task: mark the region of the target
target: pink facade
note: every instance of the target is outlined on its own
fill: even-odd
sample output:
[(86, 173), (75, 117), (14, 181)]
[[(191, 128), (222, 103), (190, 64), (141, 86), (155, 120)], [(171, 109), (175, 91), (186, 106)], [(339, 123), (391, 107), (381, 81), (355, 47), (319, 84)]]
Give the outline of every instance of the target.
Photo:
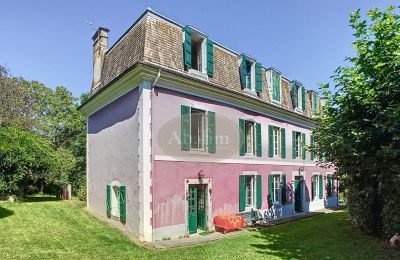
[[(297, 159), (292, 159), (291, 152), (292, 129), (306, 134), (309, 143), (310, 129), (304, 126), (292, 124), (274, 118), (248, 111), (229, 105), (160, 88), (155, 88), (153, 95), (153, 155), (154, 155), (152, 184), (153, 204), (153, 229), (182, 224), (186, 221), (185, 207), (186, 203), (185, 179), (198, 179), (198, 173), (202, 172), (205, 179), (210, 179), (212, 183), (212, 189), (210, 193), (212, 208), (212, 217), (219, 215), (234, 214), (239, 213), (239, 176), (244, 172), (255, 172), (262, 177), (262, 209), (268, 209), (268, 176), (273, 172), (280, 172), (286, 175), (287, 193), (286, 207), (291, 211), (293, 200), (292, 183), (294, 174), (298, 174), (299, 168), (303, 166), (305, 180), (304, 201), (307, 206), (305, 210), (309, 210), (311, 191), (311, 179), (314, 172), (326, 176), (327, 172), (332, 173), (334, 169), (325, 169), (315, 166), (308, 152), (305, 160)], [(225, 131), (232, 134), (232, 138), (239, 138), (233, 133), (238, 132), (238, 118), (251, 118), (262, 124), (262, 157), (249, 157), (240, 156), (237, 144), (231, 147), (235, 151), (218, 154), (218, 144), (216, 154), (199, 154), (188, 151), (180, 151), (180, 147), (174, 140), (172, 132), (176, 130), (176, 136), (180, 137), (180, 105), (187, 105), (215, 112), (216, 116), (216, 128), (217, 136)], [(269, 123), (286, 128), (286, 158), (269, 158), (267, 152), (267, 131)], [(235, 127), (232, 132), (228, 132), (224, 127)], [(169, 148), (165, 143), (167, 139), (171, 140)], [(219, 119), (224, 120), (224, 124), (218, 124)], [(325, 188), (323, 197), (327, 198)]]

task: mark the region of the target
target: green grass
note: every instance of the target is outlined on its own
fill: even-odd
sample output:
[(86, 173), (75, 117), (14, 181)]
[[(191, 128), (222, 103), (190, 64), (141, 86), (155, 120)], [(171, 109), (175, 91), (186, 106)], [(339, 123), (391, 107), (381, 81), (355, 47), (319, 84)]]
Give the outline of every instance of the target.
[(292, 222), (261, 231), (224, 239), (197, 246), (165, 250), (150, 249), (136, 245), (130, 241), (118, 231), (99, 221), (87, 213), (81, 204), (47, 199), (43, 197), (37, 197), (24, 202), (14, 203), (0, 202), (0, 259), (20, 258), (39, 259), (53, 258), (79, 259), (189, 259), (309, 259), (400, 259), (400, 254), (387, 248), (385, 244), (372, 237), (367, 236), (354, 231), (350, 225), (346, 211), (340, 211)]

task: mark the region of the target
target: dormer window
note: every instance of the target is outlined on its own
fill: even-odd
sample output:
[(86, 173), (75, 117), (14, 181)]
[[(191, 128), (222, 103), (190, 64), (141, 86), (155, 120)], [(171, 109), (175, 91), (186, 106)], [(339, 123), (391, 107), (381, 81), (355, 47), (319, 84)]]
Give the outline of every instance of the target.
[(300, 82), (296, 81), (293, 81), (292, 86), (292, 97), (293, 107), (296, 111), (303, 112), (305, 111), (305, 101), (306, 103), (305, 94), (305, 90), (304, 86), (302, 86)]
[(206, 77), (208, 76), (212, 77), (214, 73), (214, 64), (213, 55), (214, 51), (213, 42), (203, 33), (188, 26), (184, 27), (184, 34), (183, 38), (184, 42), (184, 60), (185, 70), (192, 72), (195, 76)]
[(192, 66), (191, 64), (192, 69), (205, 73), (206, 69), (206, 63), (202, 61), (206, 60), (205, 43), (205, 38), (195, 33), (192, 33), (191, 42), (191, 52)]
[(250, 58), (243, 54), (242, 53), (240, 61), (239, 59), (240, 69), (240, 77), (242, 89), (248, 91), (257, 93), (258, 97), (261, 93), (262, 91), (262, 67), (260, 63), (256, 63), (255, 59)]

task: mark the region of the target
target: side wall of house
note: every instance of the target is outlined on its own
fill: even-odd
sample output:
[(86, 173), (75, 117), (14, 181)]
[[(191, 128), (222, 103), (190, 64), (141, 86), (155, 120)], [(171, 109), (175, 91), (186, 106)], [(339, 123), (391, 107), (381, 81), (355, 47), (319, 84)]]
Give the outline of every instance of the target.
[(138, 114), (137, 110), (139, 93), (138, 88), (136, 88), (89, 116), (87, 122), (88, 126), (87, 143), (88, 152), (87, 156), (88, 160), (88, 195), (88, 209), (101, 216), (106, 217), (106, 185), (110, 185), (115, 180), (126, 187), (126, 213), (127, 219), (124, 228), (131, 233), (138, 236), (139, 232), (139, 189), (138, 166)]

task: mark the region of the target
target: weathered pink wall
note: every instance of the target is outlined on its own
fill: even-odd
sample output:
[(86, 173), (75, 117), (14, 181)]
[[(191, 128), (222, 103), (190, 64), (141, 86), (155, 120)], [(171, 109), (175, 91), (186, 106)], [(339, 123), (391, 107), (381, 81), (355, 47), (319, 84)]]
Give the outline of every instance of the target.
[[(244, 171), (255, 171), (262, 176), (262, 209), (267, 208), (268, 183), (268, 175), (273, 171), (279, 171), (286, 175), (288, 199), (287, 204), (291, 204), (292, 176), (292, 171), (298, 171), (300, 167), (306, 164), (314, 165), (310, 158), (310, 153), (307, 153), (306, 160), (292, 159), (292, 130), (303, 132), (307, 134), (307, 145), (310, 141), (310, 129), (268, 117), (249, 111), (224, 104), (155, 87), (153, 94), (153, 116), (152, 121), (153, 131), (152, 135), (153, 167), (153, 182), (152, 186), (153, 202), (153, 228), (157, 228), (185, 223), (185, 207), (186, 203), (184, 179), (198, 179), (198, 171), (203, 171), (205, 178), (212, 180), (212, 208), (213, 216), (238, 213), (239, 209), (239, 176)], [(216, 113), (216, 130), (217, 136), (225, 131), (219, 122), (219, 118), (230, 121), (234, 131), (238, 131), (238, 124), (239, 118), (251, 118), (262, 124), (262, 157), (247, 159), (239, 155), (238, 146), (228, 157), (220, 159), (236, 160), (236, 163), (218, 162), (204, 162), (208, 160), (215, 158), (215, 154), (207, 154), (201, 155), (189, 152), (176, 151), (165, 146), (165, 139), (169, 137), (172, 128), (180, 139), (180, 127), (181, 105), (197, 106)], [(286, 158), (268, 158), (268, 127), (270, 123), (286, 128)], [(305, 166), (306, 194), (306, 201), (310, 201), (311, 191), (311, 177), (314, 172), (324, 173), (333, 171), (333, 169), (325, 169), (314, 166)], [(270, 160), (283, 163), (282, 165), (248, 164), (245, 160), (250, 160), (254, 162)], [(190, 162), (182, 160), (181, 157), (191, 158), (202, 162)], [(296, 165), (284, 165), (288, 162)], [(162, 160), (166, 156), (169, 160)], [(244, 162), (238, 163), (237, 159)]]
[[(208, 163), (186, 162), (162, 161), (157, 161), (154, 163), (153, 184), (153, 228), (185, 223), (185, 206), (186, 202), (185, 195), (185, 179), (198, 179), (198, 172), (202, 170), (204, 174), (204, 179), (212, 179), (212, 208), (213, 216), (228, 214), (234, 214), (239, 212), (239, 176), (244, 171), (255, 171), (262, 176), (262, 209), (268, 208), (267, 200), (268, 192), (268, 176), (271, 171), (280, 171), (286, 175), (287, 193), (287, 204), (292, 204), (292, 171), (297, 171), (298, 167), (294, 166), (253, 165), (243, 164)], [(328, 170), (322, 169), (318, 167), (305, 167), (306, 189), (306, 201), (309, 201), (311, 194), (311, 177), (313, 172), (318, 172), (324, 175)]]

